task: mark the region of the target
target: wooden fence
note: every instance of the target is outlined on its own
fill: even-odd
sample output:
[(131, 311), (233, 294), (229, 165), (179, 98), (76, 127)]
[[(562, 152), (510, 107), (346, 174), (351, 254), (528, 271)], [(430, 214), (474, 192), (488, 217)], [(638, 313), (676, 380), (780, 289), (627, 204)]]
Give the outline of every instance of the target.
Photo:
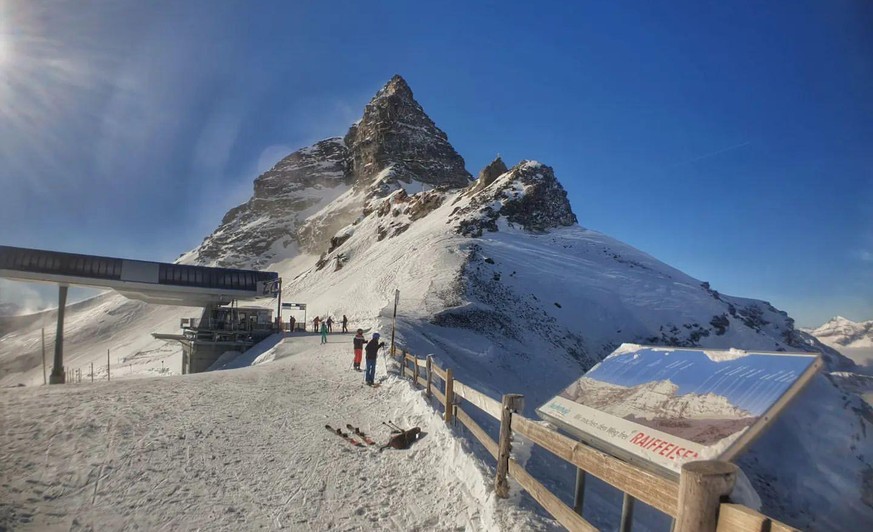
[[(737, 466), (726, 462), (712, 461), (691, 462), (684, 465), (678, 482), (654, 474), (579, 442), (522, 415), (524, 397), (518, 394), (505, 394), (500, 402), (456, 379), (451, 368), (442, 368), (435, 363), (432, 356), (420, 358), (398, 348), (396, 358), (400, 364), (400, 376), (411, 379), (414, 386), (422, 386), (428, 398), (435, 398), (443, 405), (445, 422), (452, 423), (454, 419), (463, 424), (496, 460), (495, 491), (498, 496), (507, 498), (509, 491), (507, 475), (512, 478), (564, 527), (571, 531), (597, 531), (582, 515), (585, 476), (590, 474), (615, 487), (624, 494), (619, 530), (625, 532), (631, 529), (634, 501), (641, 501), (674, 518), (674, 532), (734, 532), (743, 531), (766, 532), (786, 532), (797, 530), (744, 506), (723, 502), (732, 489), (736, 478)], [(521, 435), (577, 468), (577, 483), (573, 509), (532, 476), (510, 454), (513, 431)], [(495, 440), (461, 406), (461, 400), (500, 421), (499, 439)]]

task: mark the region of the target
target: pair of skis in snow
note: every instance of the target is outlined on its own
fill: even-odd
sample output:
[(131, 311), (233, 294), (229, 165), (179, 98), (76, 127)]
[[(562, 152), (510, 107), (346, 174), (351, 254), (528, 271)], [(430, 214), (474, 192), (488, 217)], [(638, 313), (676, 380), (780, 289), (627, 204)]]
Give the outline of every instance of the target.
[[(326, 429), (338, 435), (354, 446), (363, 448), (364, 444), (353, 437), (348, 433), (344, 432), (338, 428), (334, 428), (329, 425), (325, 425)], [(377, 444), (375, 441), (357, 427), (352, 426), (350, 423), (345, 426), (354, 434), (361, 438), (365, 444), (372, 446)]]

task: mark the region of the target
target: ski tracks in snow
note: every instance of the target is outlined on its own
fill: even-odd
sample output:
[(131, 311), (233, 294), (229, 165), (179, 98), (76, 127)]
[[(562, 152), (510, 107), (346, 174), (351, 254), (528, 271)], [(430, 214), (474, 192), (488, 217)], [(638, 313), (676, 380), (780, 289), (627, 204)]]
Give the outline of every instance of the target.
[[(351, 370), (351, 335), (333, 334), (328, 345), (319, 345), (317, 336), (294, 336), (277, 345), (277, 361), (239, 370), (73, 386), (0, 389), (5, 429), (0, 444), (0, 527), (21, 530), (66, 529), (186, 529), (235, 530), (259, 528), (301, 530), (505, 530), (550, 528), (550, 524), (504, 501), (495, 501), (488, 470), (468, 453), (410, 384), (389, 376), (378, 389), (364, 386), (362, 373)], [(359, 427), (379, 444), (388, 440), (387, 420), (406, 426), (420, 426), (426, 435), (407, 450), (378, 452), (377, 446), (355, 447), (322, 427), (327, 424), (344, 429), (347, 422)], [(385, 378), (384, 358), (380, 357), (376, 376)]]

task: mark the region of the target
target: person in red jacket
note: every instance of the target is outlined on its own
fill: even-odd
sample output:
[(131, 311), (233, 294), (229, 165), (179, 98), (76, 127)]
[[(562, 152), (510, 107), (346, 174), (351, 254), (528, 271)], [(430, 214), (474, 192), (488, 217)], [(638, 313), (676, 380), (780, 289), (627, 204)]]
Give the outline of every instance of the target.
[(358, 371), (361, 371), (361, 364), (364, 345), (366, 344), (366, 340), (363, 335), (363, 330), (358, 328), (357, 333), (353, 339), (354, 355), (353, 368)]

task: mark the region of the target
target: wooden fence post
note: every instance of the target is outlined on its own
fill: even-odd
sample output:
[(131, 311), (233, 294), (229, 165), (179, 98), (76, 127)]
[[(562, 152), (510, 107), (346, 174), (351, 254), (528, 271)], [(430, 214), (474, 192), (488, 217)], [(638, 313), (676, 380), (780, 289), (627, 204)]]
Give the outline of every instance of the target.
[(431, 396), (432, 376), (432, 355), (428, 355), (426, 358), (426, 368), (427, 378), (426, 391), (426, 395), (429, 399)]
[(675, 532), (715, 532), (717, 524), (717, 514), (721, 497), (729, 494), (735, 484), (738, 467), (732, 463), (714, 460), (689, 462), (682, 466), (679, 485), (678, 513), (676, 520)]
[[(401, 378), (405, 378), (406, 354), (406, 350), (401, 350)], [(392, 354), (392, 358), (394, 356), (393, 352)]]
[(522, 408), (523, 396), (518, 394), (504, 394), (502, 400), (501, 419), (499, 439), (498, 444), (497, 471), (495, 479), (495, 491), (498, 497), (507, 498), (509, 494), (509, 485), (506, 477), (509, 467), (509, 462), (511, 447), (511, 421), (512, 413), (517, 411)]
[(413, 388), (417, 387), (418, 383), (419, 372), (418, 359), (417, 357), (414, 357), (413, 383)]
[(450, 368), (446, 368), (445, 373), (446, 373), (445, 386), (445, 419), (446, 423), (451, 423), (454, 414), (453, 409), (454, 398), (452, 369)]
[(94, 371), (93, 362), (91, 362), (90, 369), (91, 382), (93, 383), (94, 381)]

